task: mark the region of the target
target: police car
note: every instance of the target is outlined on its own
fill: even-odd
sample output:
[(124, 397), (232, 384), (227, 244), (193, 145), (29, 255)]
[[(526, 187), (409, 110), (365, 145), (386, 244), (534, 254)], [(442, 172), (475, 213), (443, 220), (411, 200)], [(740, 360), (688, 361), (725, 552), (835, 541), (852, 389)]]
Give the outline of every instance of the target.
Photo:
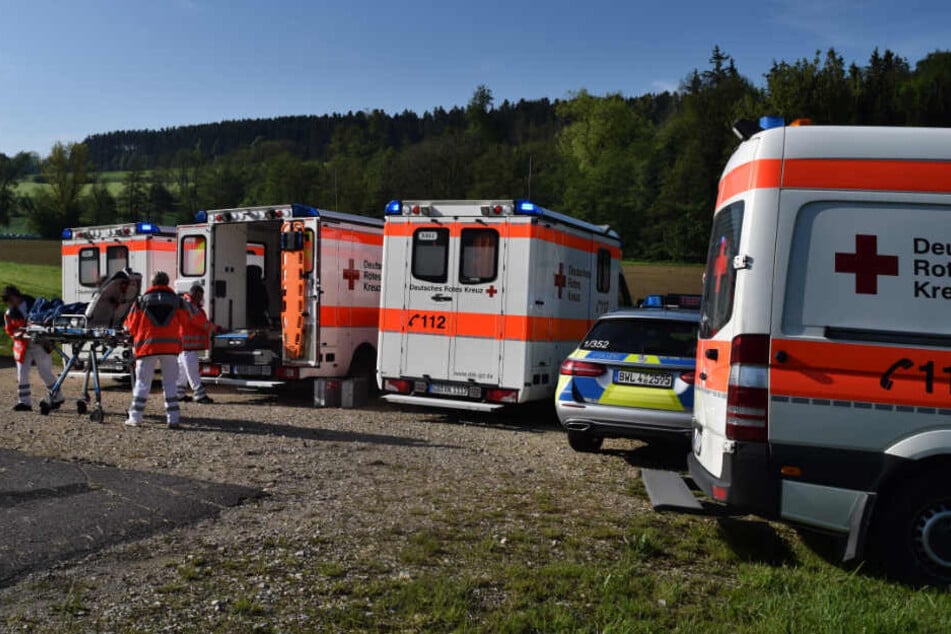
[(562, 426), (566, 429), (570, 446), (577, 451), (594, 452), (599, 450), (605, 437), (686, 437), (691, 433), (694, 395), (694, 374), (700, 299), (697, 295), (654, 295), (646, 297), (639, 308), (618, 310), (602, 316), (589, 331), (577, 349), (562, 363), (556, 394), (556, 410)]

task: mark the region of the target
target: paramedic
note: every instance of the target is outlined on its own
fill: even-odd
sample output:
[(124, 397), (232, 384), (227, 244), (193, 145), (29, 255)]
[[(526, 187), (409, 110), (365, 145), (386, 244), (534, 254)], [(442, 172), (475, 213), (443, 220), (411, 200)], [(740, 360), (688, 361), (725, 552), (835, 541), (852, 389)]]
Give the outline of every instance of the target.
[(142, 420), (156, 365), (160, 365), (161, 370), (167, 420), (169, 428), (179, 428), (179, 406), (176, 396), (178, 373), (178, 356), (182, 349), (181, 336), (182, 325), (189, 317), (182, 300), (169, 286), (169, 276), (160, 270), (154, 274), (151, 286), (134, 304), (126, 320), (126, 325), (133, 339), (133, 349), (136, 362), (136, 377), (129, 417), (124, 424), (128, 426), (138, 426)]
[(182, 322), (181, 339), (183, 349), (178, 358), (179, 374), (177, 385), (177, 398), (179, 402), (191, 399), (185, 394), (188, 386), (193, 390), (195, 402), (201, 404), (210, 404), (214, 401), (208, 396), (202, 382), (199, 370), (199, 352), (208, 348), (209, 338), (213, 325), (208, 319), (202, 306), (204, 293), (203, 287), (198, 284), (194, 284), (188, 293), (184, 295), (184, 302), (188, 318)]
[[(54, 385), (56, 378), (52, 371), (52, 361), (49, 350), (25, 336), (23, 330), (27, 324), (27, 319), (34, 299), (23, 295), (16, 286), (7, 286), (3, 292), (2, 299), (7, 307), (4, 317), (4, 329), (13, 341), (13, 355), (16, 363), (18, 384), (18, 401), (12, 410), (17, 411), (28, 411), (32, 409), (31, 391), (29, 375), (31, 365), (35, 364), (42, 380), (50, 388)], [(54, 396), (51, 405), (56, 406), (63, 402), (64, 398), (58, 390)]]

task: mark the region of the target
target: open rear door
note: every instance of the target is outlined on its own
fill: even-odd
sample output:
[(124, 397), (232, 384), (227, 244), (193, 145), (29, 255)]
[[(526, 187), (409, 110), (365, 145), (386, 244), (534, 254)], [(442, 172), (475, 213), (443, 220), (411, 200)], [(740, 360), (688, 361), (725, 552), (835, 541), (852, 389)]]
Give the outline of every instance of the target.
[[(211, 321), (215, 321), (215, 307), (214, 294), (211, 288), (213, 265), (212, 261), (213, 241), (212, 228), (208, 224), (183, 226), (178, 228), (178, 251), (177, 274), (175, 285), (175, 291), (180, 294), (188, 292), (193, 285), (197, 283), (205, 289), (206, 311)], [(143, 279), (143, 289), (148, 286), (149, 280)]]

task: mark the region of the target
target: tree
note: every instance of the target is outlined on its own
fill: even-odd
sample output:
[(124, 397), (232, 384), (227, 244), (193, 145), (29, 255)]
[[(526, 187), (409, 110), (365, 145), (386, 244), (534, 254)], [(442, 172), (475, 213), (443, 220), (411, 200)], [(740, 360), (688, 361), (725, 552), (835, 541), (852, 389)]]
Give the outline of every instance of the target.
[(27, 206), (29, 210), (29, 218), (32, 229), (44, 237), (57, 238), (64, 228), (78, 225), (83, 208), (81, 193), (88, 180), (90, 167), (86, 145), (73, 143), (55, 143), (49, 156), (42, 162), (41, 171), (48, 188), (35, 196)]
[(138, 221), (147, 213), (146, 207), (148, 198), (144, 176), (138, 162), (134, 160), (124, 178), (122, 191), (120, 195), (120, 216), (127, 221)]
[(27, 172), (31, 163), (31, 156), (25, 152), (21, 152), (11, 158), (0, 152), (0, 225), (8, 225), (16, 206), (17, 198), (15, 191), (17, 183)]
[(118, 208), (116, 199), (109, 190), (105, 182), (101, 180), (97, 180), (90, 189), (85, 201), (86, 212), (84, 217), (86, 222), (92, 225), (100, 225), (113, 223), (117, 220)]

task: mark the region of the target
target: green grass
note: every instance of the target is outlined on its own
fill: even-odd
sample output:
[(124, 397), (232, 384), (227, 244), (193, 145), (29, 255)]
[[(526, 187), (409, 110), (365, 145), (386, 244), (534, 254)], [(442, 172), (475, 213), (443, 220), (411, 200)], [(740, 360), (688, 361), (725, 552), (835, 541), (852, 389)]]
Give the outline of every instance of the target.
[[(106, 184), (107, 188), (113, 196), (117, 196), (123, 191), (125, 179), (128, 173), (127, 171), (109, 171), (107, 172), (98, 172), (93, 174), (94, 178), (102, 181)], [(18, 182), (15, 190), (18, 195), (25, 196), (33, 196), (42, 191), (48, 188), (48, 184), (36, 182), (35, 177), (30, 177)], [(147, 181), (150, 176), (150, 171), (142, 171), (142, 180)], [(88, 193), (90, 185), (86, 185), (83, 189), (83, 194)], [(169, 186), (174, 188), (174, 184)]]
[[(61, 269), (59, 265), (26, 264), (7, 261), (3, 261), (11, 252), (9, 241), (0, 241), (0, 287), (4, 287), (9, 284), (15, 284), (23, 293), (38, 297), (41, 296), (51, 298), (61, 296)], [(11, 352), (11, 340), (3, 332), (0, 336), (0, 356), (9, 356)], [(29, 246), (31, 241), (16, 243)]]

